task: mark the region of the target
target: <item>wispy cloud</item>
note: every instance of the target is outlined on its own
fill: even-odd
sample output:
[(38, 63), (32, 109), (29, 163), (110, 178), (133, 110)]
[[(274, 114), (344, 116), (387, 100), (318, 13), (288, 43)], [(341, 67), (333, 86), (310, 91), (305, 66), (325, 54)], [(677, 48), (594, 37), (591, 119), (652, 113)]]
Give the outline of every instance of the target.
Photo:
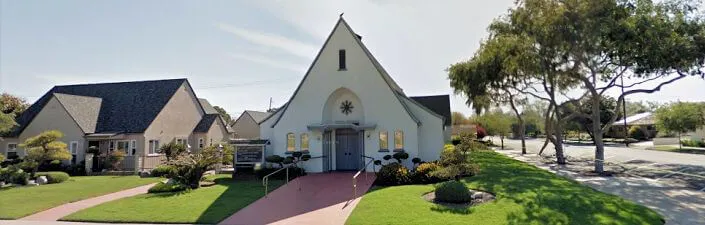
[(217, 23), (216, 26), (223, 31), (233, 34), (252, 43), (263, 46), (279, 49), (287, 53), (309, 59), (313, 57), (318, 49), (315, 46), (275, 34), (269, 34), (257, 31), (246, 29), (223, 23)]
[(306, 68), (306, 64), (298, 64), (280, 61), (276, 60), (263, 56), (248, 54), (228, 53), (228, 57), (229, 56), (236, 59), (244, 60), (264, 65), (272, 67), (280, 68), (290, 70), (296, 72), (303, 72)]

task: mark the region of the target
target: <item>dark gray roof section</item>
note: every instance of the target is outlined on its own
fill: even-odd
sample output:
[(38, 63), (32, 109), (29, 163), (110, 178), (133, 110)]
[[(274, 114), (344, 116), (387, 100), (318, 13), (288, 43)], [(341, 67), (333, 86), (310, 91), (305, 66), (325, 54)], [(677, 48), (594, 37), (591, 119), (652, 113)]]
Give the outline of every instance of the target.
[(95, 131), (99, 115), (102, 102), (101, 98), (83, 96), (73, 95), (58, 93), (54, 93), (54, 95), (60, 103), (66, 110), (83, 131), (85, 133), (95, 133)]
[(219, 112), (210, 104), (208, 100), (201, 98), (198, 99), (203, 109), (206, 114), (219, 114)]
[(425, 96), (409, 97), (414, 101), (420, 104), (428, 109), (433, 112), (443, 117), (444, 117), (444, 126), (451, 126), (451, 119), (450, 99), (449, 95), (436, 95), (434, 96)]
[(258, 124), (267, 118), (271, 113), (265, 112), (255, 111), (249, 110), (244, 111), (249, 114), (254, 120)]
[(207, 114), (202, 117), (202, 118), (195, 128), (194, 128), (193, 132), (204, 133), (208, 132), (208, 131), (214, 122), (218, 119), (220, 119), (220, 115), (218, 114)]
[(9, 136), (15, 137), (19, 135), (41, 110), (51, 98), (56, 93), (89, 97), (93, 97), (102, 99), (98, 118), (95, 127), (94, 133), (108, 132), (141, 133), (145, 131), (171, 98), (181, 85), (185, 83), (190, 86), (186, 79), (171, 79), (167, 80), (161, 80), (126, 82), (70, 85), (56, 86), (51, 89), (33, 104), (21, 115), (17, 119), (18, 126)]

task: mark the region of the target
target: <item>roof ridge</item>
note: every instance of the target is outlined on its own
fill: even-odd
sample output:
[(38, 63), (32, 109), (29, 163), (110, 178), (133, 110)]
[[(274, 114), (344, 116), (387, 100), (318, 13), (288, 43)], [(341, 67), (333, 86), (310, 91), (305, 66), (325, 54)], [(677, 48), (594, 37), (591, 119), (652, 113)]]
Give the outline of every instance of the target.
[(165, 79), (149, 80), (129, 81), (110, 82), (98, 83), (88, 83), (78, 84), (60, 85), (56, 85), (53, 87), (67, 87), (84, 86), (93, 85), (112, 84), (122, 84), (135, 83), (154, 82), (173, 81), (184, 80), (185, 82), (188, 78), (174, 78), (172, 79)]

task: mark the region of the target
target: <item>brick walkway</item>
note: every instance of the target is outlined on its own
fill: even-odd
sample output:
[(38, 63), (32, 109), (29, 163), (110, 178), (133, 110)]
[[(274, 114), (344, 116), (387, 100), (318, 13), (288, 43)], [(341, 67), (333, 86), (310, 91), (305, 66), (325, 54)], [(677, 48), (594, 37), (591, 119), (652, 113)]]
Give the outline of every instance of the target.
[(360, 200), (362, 195), (370, 188), (375, 178), (373, 173), (368, 173), (369, 180), (365, 180), (365, 174), (361, 174), (358, 178), (358, 194), (355, 199), (351, 200), (353, 195), (352, 180), (353, 173), (322, 173), (308, 175), (294, 180), (272, 192), (266, 197), (258, 200), (234, 214), (220, 223), (222, 225), (249, 225), (272, 224), (301, 224), (312, 225), (323, 224), (327, 225), (344, 224), (350, 214)]
[(75, 212), (107, 202), (123, 198), (137, 195), (147, 193), (148, 189), (155, 184), (150, 184), (117, 192), (97, 197), (87, 199), (58, 206), (32, 215), (20, 219), (20, 220), (41, 221), (56, 221)]

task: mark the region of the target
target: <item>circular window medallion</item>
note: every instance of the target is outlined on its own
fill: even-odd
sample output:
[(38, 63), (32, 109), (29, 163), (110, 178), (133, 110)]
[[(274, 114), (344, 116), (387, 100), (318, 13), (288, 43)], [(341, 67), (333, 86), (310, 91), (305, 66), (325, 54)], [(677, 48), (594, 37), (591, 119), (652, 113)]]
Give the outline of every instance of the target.
[(350, 101), (346, 100), (342, 102), (340, 108), (342, 113), (346, 115), (352, 113), (352, 110), (354, 107)]

